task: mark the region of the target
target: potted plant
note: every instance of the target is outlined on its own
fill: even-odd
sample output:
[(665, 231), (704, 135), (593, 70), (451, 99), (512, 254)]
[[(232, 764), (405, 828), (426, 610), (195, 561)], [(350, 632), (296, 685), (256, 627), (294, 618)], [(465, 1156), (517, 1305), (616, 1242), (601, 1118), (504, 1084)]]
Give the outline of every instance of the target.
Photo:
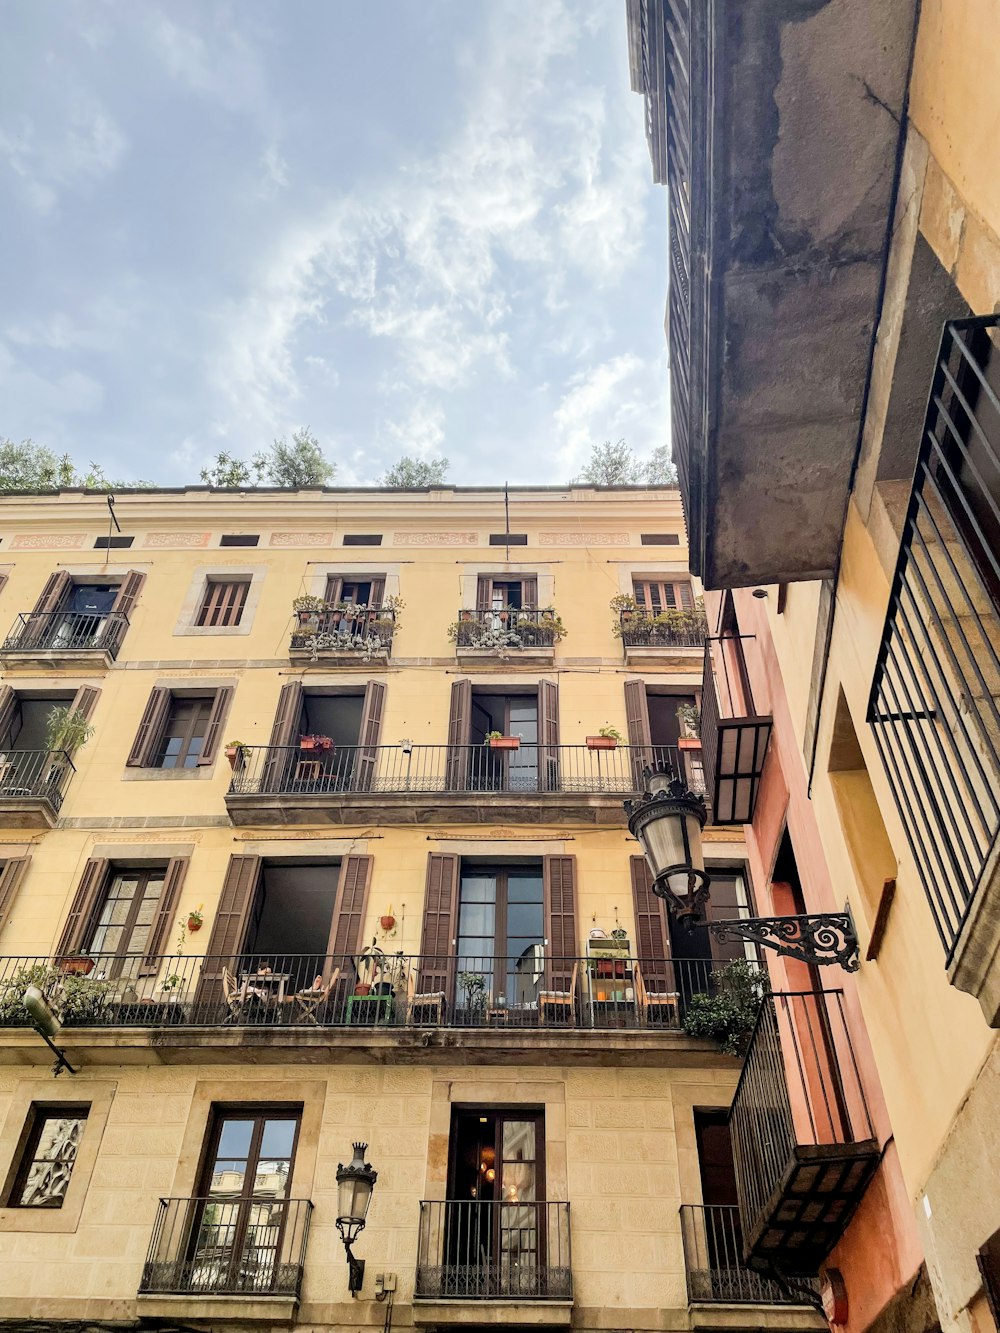
[(603, 750), (613, 750), (625, 739), (615, 727), (606, 726), (599, 729), (597, 735), (589, 735), (585, 738), (588, 750), (596, 751)]
[(195, 933), (200, 930), (203, 924), (203, 919), (202, 904), (198, 908), (189, 911), (187, 919), (187, 930), (191, 933)]
[(309, 595), (304, 595), (294, 599), (292, 605), (300, 625), (305, 626), (318, 621), (320, 615), (325, 608), (325, 603), (323, 599), (317, 596)]
[(501, 731), (492, 731), (486, 734), (485, 742), (492, 750), (511, 751), (519, 750), (521, 736), (505, 736)]
[(316, 734), (301, 735), (299, 745), (301, 750), (308, 752), (329, 752), (334, 750), (334, 743), (330, 737)]
[(712, 993), (695, 993), (689, 999), (683, 1021), (684, 1030), (690, 1037), (714, 1039), (726, 1054), (745, 1055), (762, 1002), (771, 993), (766, 972), (760, 965), (746, 960), (737, 960), (725, 967), (711, 972)]
[(226, 743), (224, 753), (231, 767), (235, 771), (242, 769), (245, 765), (249, 748), (248, 744), (239, 740), (234, 740)]
[(700, 748), (701, 744), (700, 731), (701, 718), (699, 709), (693, 704), (681, 704), (676, 711), (682, 732), (678, 740), (678, 748), (685, 749)]
[(392, 905), (390, 905), (387, 913), (379, 917), (380, 926), (383, 932), (388, 933), (394, 929), (396, 924), (396, 919), (393, 913)]
[(375, 980), (381, 971), (384, 964), (385, 955), (373, 939), (371, 945), (365, 947), (358, 956), (357, 965), (357, 980), (354, 991), (355, 995), (366, 996), (371, 993)]
[(63, 956), (57, 960), (57, 965), (61, 973), (72, 976), (87, 976), (95, 968), (96, 960), (84, 951), (80, 950)]
[(458, 979), (459, 984), (466, 994), (466, 1012), (473, 1015), (481, 1013), (485, 1008), (487, 1003), (485, 978), (480, 973), (464, 971), (459, 974)]
[(82, 711), (66, 706), (56, 706), (49, 710), (46, 721), (46, 747), (48, 751), (70, 757), (96, 733), (94, 727), (90, 725), (87, 716)]
[(613, 632), (616, 637), (622, 637), (625, 627), (628, 627), (639, 612), (640, 608), (634, 596), (627, 594), (619, 594), (611, 599), (609, 606), (615, 616)]

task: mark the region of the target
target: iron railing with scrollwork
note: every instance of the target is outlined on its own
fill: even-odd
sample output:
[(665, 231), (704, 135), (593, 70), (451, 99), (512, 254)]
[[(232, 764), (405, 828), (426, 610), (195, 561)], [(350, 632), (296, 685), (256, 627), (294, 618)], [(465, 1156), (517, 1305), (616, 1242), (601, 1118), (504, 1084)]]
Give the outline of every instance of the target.
[(746, 1266), (743, 1259), (743, 1241), (738, 1207), (734, 1205), (686, 1205), (681, 1206), (680, 1212), (689, 1302), (696, 1303), (796, 1304), (802, 1301), (801, 1293), (795, 1293)]
[(420, 1201), (415, 1297), (422, 1299), (497, 1300), (571, 1300), (572, 1282), (569, 1203), (562, 1202), (475, 1199)]
[(520, 651), (551, 648), (561, 636), (561, 626), (554, 611), (511, 607), (490, 609), (460, 610), (450, 632), (458, 650), (492, 650), (502, 652), (510, 651), (514, 656)]

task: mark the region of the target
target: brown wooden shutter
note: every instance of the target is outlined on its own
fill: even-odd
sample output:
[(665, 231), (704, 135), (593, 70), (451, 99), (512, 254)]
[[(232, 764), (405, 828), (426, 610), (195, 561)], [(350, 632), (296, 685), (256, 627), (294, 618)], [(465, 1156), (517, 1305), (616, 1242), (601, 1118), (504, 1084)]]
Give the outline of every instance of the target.
[(558, 688), (555, 682), (541, 680), (538, 687), (539, 782), (542, 791), (559, 791), (559, 757)]
[(46, 638), (46, 633), (52, 622), (53, 613), (57, 612), (67, 596), (72, 585), (72, 577), (67, 571), (59, 571), (49, 577), (32, 611), (20, 641), (20, 647), (29, 647)]
[(71, 711), (79, 712), (89, 721), (92, 717), (97, 705), (101, 691), (96, 687), (84, 685), (77, 689), (71, 704)]
[(343, 582), (342, 576), (328, 575), (324, 597), (325, 601), (331, 604), (336, 604), (342, 600)]
[(477, 580), (476, 603), (476, 609), (480, 611), (490, 610), (492, 603), (492, 579), (487, 576), (479, 576)]
[(522, 607), (534, 609), (538, 609), (538, 581), (536, 576), (530, 576), (522, 579)]
[(282, 686), (268, 744), (268, 750), (263, 767), (262, 791), (282, 791), (287, 776), (296, 757), (289, 748), (296, 742), (302, 709), (303, 689), (301, 681), (291, 681)]
[(469, 768), (469, 747), (471, 739), (472, 685), (468, 679), (460, 679), (452, 683), (448, 732), (448, 747), (446, 759), (446, 791), (461, 791), (467, 787)]
[(263, 863), (259, 856), (247, 855), (231, 855), (230, 861), (213, 925), (196, 997), (197, 1003), (218, 1003), (224, 996), (222, 978), (223, 970), (227, 969), (236, 976), (239, 970), (239, 957), (244, 945), (251, 908), (259, 885)]
[(162, 888), (155, 918), (147, 940), (146, 952), (140, 970), (140, 975), (155, 975), (159, 967), (159, 957), (163, 952), (167, 935), (171, 927), (177, 907), (178, 898), (185, 879), (190, 861), (190, 857), (176, 857), (169, 860), (166, 869)]
[(339, 967), (343, 975), (353, 974), (354, 958), (362, 947), (361, 933), (364, 925), (373, 867), (373, 857), (369, 855), (348, 855), (343, 860), (340, 871), (333, 921), (331, 926), (329, 949), (333, 957), (332, 968)]
[(147, 767), (151, 765), (163, 728), (167, 720), (171, 702), (171, 693), (169, 689), (155, 686), (151, 693), (138, 728), (132, 748), (126, 762), (127, 766), (138, 767)]
[(12, 909), (23, 878), (29, 863), (30, 858), (26, 856), (4, 860), (0, 874), (0, 930), (1, 932)]
[(546, 960), (547, 988), (558, 991), (569, 990), (575, 961), (579, 952), (576, 923), (575, 856), (551, 855), (543, 857), (543, 891), (547, 942), (545, 954)]
[[(707, 902), (705, 911), (706, 923), (738, 919), (744, 915), (737, 892), (738, 882), (737, 877), (719, 872), (713, 872), (711, 893)], [(746, 959), (745, 944), (739, 940), (720, 942), (708, 931), (712, 960), (717, 965)]]
[(120, 585), (111, 612), (118, 615), (108, 628), (105, 637), (107, 645), (113, 652), (117, 652), (128, 628), (128, 620), (147, 577), (140, 571), (127, 571)]
[(459, 869), (458, 855), (430, 853), (428, 857), (424, 900), (420, 968), (417, 989), (421, 994), (435, 994), (443, 991), (447, 997), (451, 995), (456, 959), (455, 941), (457, 926)]
[(12, 724), (18, 708), (18, 702), (16, 692), (10, 686), (4, 685), (0, 687), (0, 743), (3, 743), (5, 736)]
[(0, 593), (2, 593), (9, 576), (5, 573), (0, 573)]
[(354, 780), (358, 791), (367, 791), (372, 789), (378, 764), (380, 739), (386, 691), (386, 686), (380, 682), (372, 680), (367, 683), (364, 699), (357, 757), (354, 772)]
[(631, 880), (636, 931), (635, 951), (647, 989), (652, 993), (674, 992), (673, 969), (668, 960), (670, 955), (668, 930), (662, 900), (652, 893), (652, 876), (644, 856), (631, 856), (630, 861)]
[(633, 783), (638, 791), (644, 788), (643, 769), (652, 763), (653, 757), (649, 716), (645, 682), (641, 680), (628, 680), (624, 685), (626, 715)]
[(202, 748), (197, 761), (199, 766), (206, 766), (215, 763), (220, 743), (222, 731), (234, 693), (234, 687), (228, 686), (216, 690), (208, 720)]
[(85, 947), (105, 886), (109, 869), (109, 861), (104, 858), (91, 858), (86, 863), (56, 949), (57, 957)]
[(689, 610), (693, 609), (694, 603), (693, 593), (690, 583), (686, 582), (680, 582), (677, 586), (679, 594), (679, 605), (684, 610)]
[(372, 578), (371, 583), (368, 604), (370, 610), (378, 610), (381, 606), (384, 598), (385, 586), (385, 578)]

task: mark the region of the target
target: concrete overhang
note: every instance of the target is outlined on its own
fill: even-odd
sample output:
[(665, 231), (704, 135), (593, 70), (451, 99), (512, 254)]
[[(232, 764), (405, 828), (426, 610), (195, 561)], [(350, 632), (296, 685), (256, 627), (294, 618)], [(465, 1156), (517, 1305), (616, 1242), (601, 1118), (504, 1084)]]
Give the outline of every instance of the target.
[[(877, 319), (915, 27), (916, 0), (717, 0), (707, 6), (680, 0), (647, 0), (690, 13), (690, 106), (691, 180), (671, 184), (671, 196), (690, 192), (690, 338), (670, 329), (672, 375), (689, 366), (690, 404), (685, 496), (692, 568), (710, 589), (826, 577), (835, 569), (865, 397), (873, 332)], [(684, 117), (683, 103), (664, 114)]]

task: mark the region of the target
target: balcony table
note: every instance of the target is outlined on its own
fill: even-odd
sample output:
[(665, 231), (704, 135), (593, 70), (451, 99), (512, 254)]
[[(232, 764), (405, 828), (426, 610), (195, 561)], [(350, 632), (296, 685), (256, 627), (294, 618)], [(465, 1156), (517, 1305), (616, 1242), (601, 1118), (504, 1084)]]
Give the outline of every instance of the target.
[(244, 1004), (252, 997), (258, 998), (263, 1003), (269, 1006), (284, 1003), (286, 987), (292, 976), (288, 973), (273, 973), (247, 972), (240, 975), (239, 1000)]

